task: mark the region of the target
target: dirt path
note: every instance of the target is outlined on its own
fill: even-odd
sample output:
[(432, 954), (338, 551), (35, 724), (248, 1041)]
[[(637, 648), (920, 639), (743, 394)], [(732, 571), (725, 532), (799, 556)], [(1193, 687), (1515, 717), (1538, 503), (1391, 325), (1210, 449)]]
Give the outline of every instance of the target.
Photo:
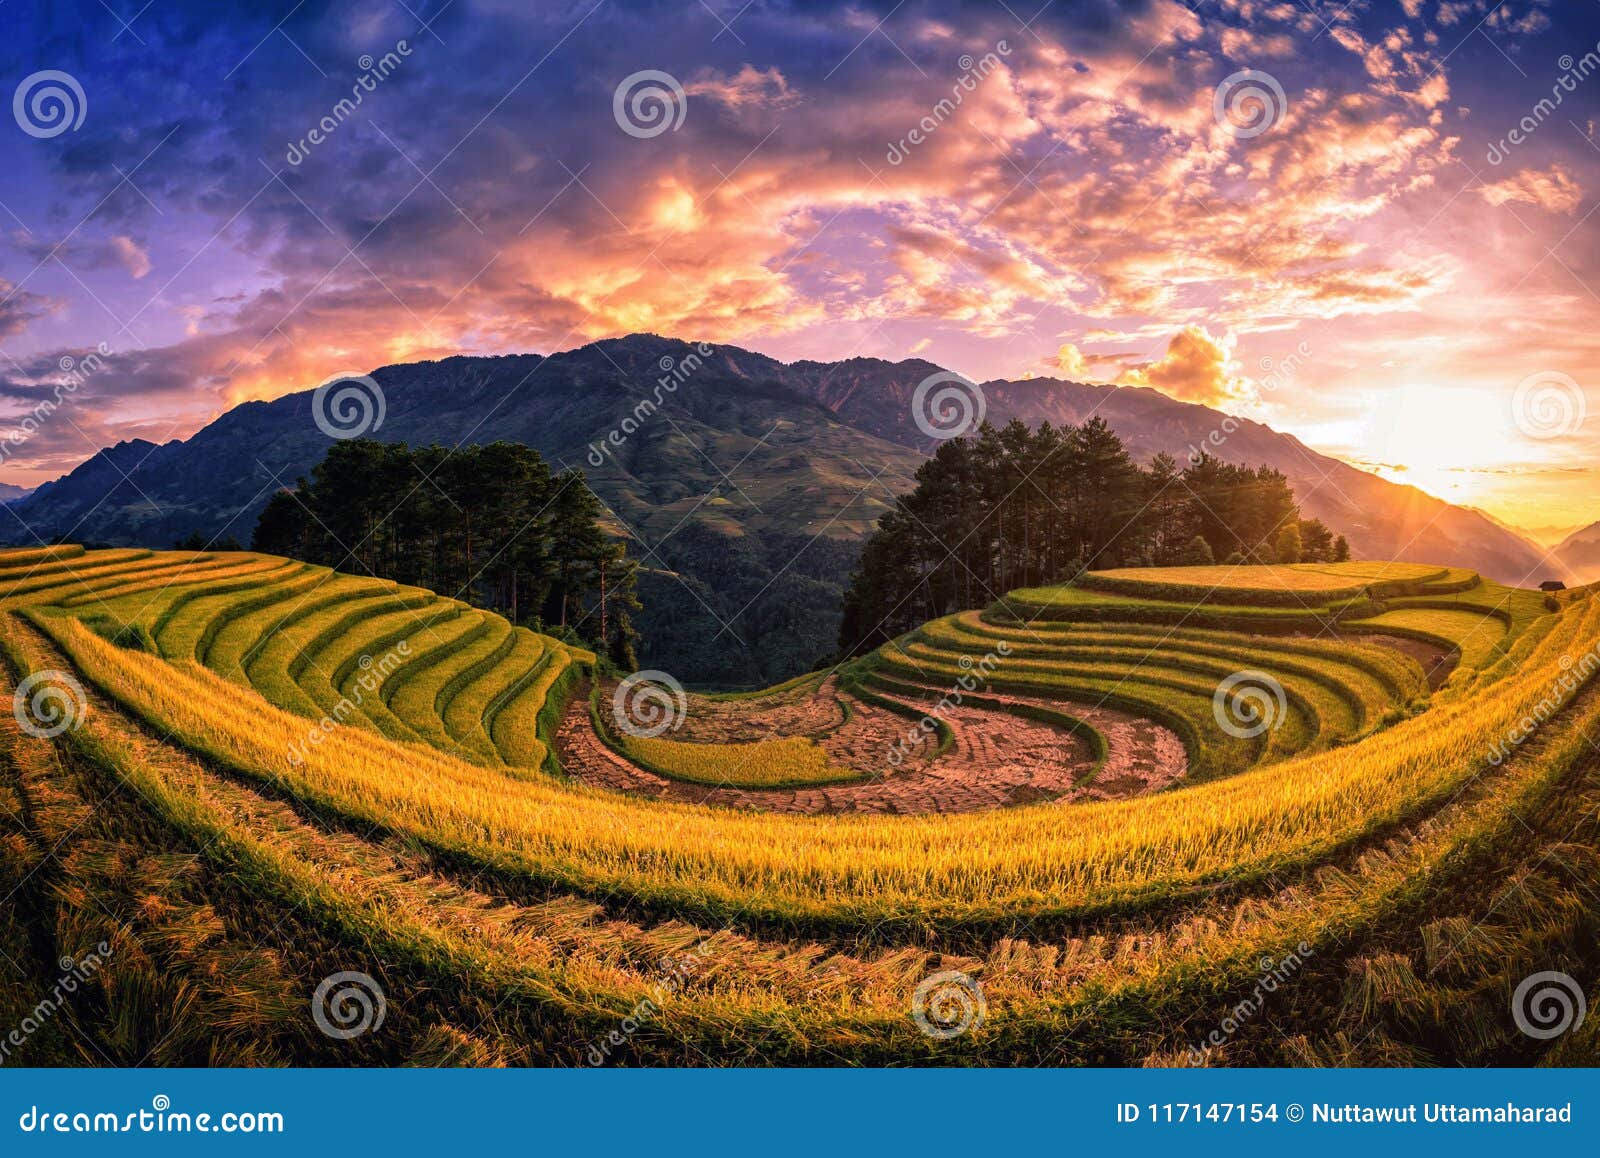
[(1330, 641), (1351, 644), (1368, 644), (1386, 647), (1399, 652), (1416, 661), (1422, 668), (1430, 691), (1436, 691), (1445, 684), (1457, 667), (1460, 657), (1458, 650), (1408, 637), (1378, 633), (1325, 631), (1317, 634), (1293, 633), (1289, 638), (1326, 642)]
[[(1113, 709), (1075, 701), (1001, 693), (985, 693), (985, 698), (999, 702), (1048, 708), (1079, 718), (1099, 731), (1106, 740), (1108, 755), (1097, 776), (1062, 799), (1076, 800), (1123, 799), (1162, 790), (1178, 781), (1188, 770), (1187, 751), (1176, 732), (1149, 719)], [(1002, 713), (979, 711), (983, 726), (993, 733), (1010, 734), (1017, 725), (1030, 723), (1023, 718)]]
[(1413, 638), (1381, 634), (1354, 633), (1335, 636), (1347, 642), (1376, 644), (1394, 649), (1417, 661), (1423, 669), (1430, 691), (1436, 691), (1450, 678), (1459, 662), (1460, 656), (1458, 651)]

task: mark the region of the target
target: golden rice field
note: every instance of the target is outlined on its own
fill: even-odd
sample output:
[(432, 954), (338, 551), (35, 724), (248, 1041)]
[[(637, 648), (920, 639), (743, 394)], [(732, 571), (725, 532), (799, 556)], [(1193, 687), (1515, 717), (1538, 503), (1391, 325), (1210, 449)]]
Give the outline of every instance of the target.
[[(1558, 970), (1599, 996), (1600, 698), (1589, 684), (1600, 661), (1600, 601), (1579, 590), (1554, 601), (1446, 568), (1380, 563), (1107, 571), (1073, 587), (1033, 589), (934, 620), (874, 654), (754, 696), (707, 697), (609, 670), (592, 653), (432, 592), (255, 554), (57, 549), (0, 552), (0, 640), (16, 711), (0, 718), (6, 752), (0, 830), (9, 906), (0, 917), (0, 951), (29, 967), (0, 988), (0, 1019), (22, 1010), (63, 958), (108, 949), (83, 998), (29, 1040), (17, 1064), (880, 1065), (1580, 1064), (1597, 1060), (1593, 1027), (1550, 1038), (1527, 1034), (1511, 1003), (1525, 977)], [(328, 987), (354, 985), (366, 1001), (330, 1007)]]

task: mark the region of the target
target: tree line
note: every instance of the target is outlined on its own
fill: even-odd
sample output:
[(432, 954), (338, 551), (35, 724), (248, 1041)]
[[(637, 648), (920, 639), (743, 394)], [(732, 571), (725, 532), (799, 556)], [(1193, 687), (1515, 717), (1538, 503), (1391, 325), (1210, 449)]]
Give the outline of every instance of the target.
[(1204, 455), (1183, 468), (1165, 453), (1141, 468), (1106, 421), (1096, 417), (1079, 426), (1043, 424), (1035, 431), (1016, 419), (1000, 430), (985, 422), (975, 435), (946, 441), (917, 471), (915, 491), (898, 499), (866, 543), (844, 599), (840, 644), (843, 655), (874, 647), (937, 616), (986, 604), (1013, 588), (1067, 582), (1085, 570), (1115, 567), (1348, 560), (1349, 545), (1317, 519), (1302, 519), (1288, 479), (1276, 468), (1239, 466)]
[(553, 472), (533, 448), (505, 441), (453, 449), (356, 439), (335, 443), (308, 478), (273, 496), (259, 518), (251, 548), (426, 588), (504, 613), (512, 622), (593, 644), (626, 671), (634, 668), (637, 563), (603, 526), (604, 508), (576, 471)]

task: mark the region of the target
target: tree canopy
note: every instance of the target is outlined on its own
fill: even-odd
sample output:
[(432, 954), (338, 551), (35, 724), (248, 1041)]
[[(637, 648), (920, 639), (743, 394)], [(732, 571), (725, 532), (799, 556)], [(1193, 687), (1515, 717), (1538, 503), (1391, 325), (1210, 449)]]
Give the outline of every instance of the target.
[(1147, 468), (1136, 463), (1111, 427), (1098, 416), (1079, 426), (1029, 428), (1016, 419), (999, 430), (986, 422), (975, 435), (947, 441), (917, 470), (915, 491), (899, 498), (868, 539), (846, 595), (840, 643), (845, 654), (876, 646), (937, 616), (986, 604), (1014, 588), (1069, 581), (1085, 570), (1123, 566), (1172, 565), (1230, 559), (1267, 564), (1292, 547), (1297, 561), (1331, 560), (1336, 552), (1332, 537), (1320, 520), (1302, 520), (1288, 479), (1278, 469), (1230, 464), (1204, 455), (1181, 471), (1172, 456), (1158, 455)]
[(254, 549), (424, 587), (503, 612), (513, 621), (596, 641), (621, 667), (633, 668), (636, 562), (627, 556), (624, 544), (601, 525), (605, 510), (577, 472), (553, 473), (538, 453), (525, 445), (503, 441), (454, 449), (357, 439), (336, 443), (308, 479), (274, 496), (262, 513), (251, 542)]

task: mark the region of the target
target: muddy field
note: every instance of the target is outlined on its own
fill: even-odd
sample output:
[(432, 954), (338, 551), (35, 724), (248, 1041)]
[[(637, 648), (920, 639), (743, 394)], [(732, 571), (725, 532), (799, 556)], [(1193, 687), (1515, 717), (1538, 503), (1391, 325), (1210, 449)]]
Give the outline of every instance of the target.
[[(870, 778), (860, 782), (794, 789), (711, 787), (675, 781), (640, 767), (612, 750), (596, 735), (581, 696), (570, 705), (557, 735), (563, 767), (577, 780), (603, 788), (674, 801), (765, 811), (810, 814), (884, 813), (899, 814), (975, 812), (1025, 803), (1114, 799), (1156, 792), (1178, 780), (1188, 768), (1183, 743), (1169, 729), (1138, 717), (1092, 705), (1016, 697), (991, 697), (1006, 702), (1043, 704), (1085, 719), (1106, 737), (1109, 754), (1097, 773), (1089, 744), (1062, 728), (1002, 712), (968, 706), (946, 707), (943, 717), (955, 736), (951, 750), (936, 758), (937, 737), (920, 731), (916, 720), (852, 699), (847, 713), (833, 680), (816, 689), (762, 701), (691, 701), (687, 717), (671, 738), (700, 742), (745, 743), (782, 736), (803, 735), (817, 740), (834, 762), (857, 769)], [(888, 696), (919, 713), (929, 705)], [(929, 704), (941, 693), (930, 691)]]

